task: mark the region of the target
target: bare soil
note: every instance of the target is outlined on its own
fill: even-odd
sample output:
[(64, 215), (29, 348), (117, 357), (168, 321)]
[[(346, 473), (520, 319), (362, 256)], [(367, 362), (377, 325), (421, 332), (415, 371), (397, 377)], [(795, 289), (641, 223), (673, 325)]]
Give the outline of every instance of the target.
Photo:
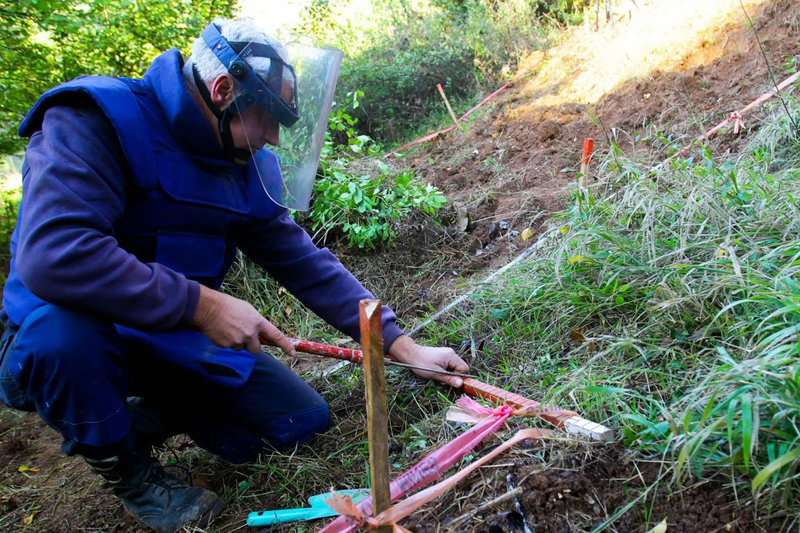
[[(612, 140), (627, 154), (654, 161), (666, 156), (636, 136), (650, 130), (690, 140), (769, 89), (770, 81), (753, 33), (749, 30), (737, 1), (731, 0), (643, 2), (624, 19), (591, 32), (575, 27), (561, 46), (533, 54), (522, 66), (539, 65), (480, 112), (470, 125), (411, 151), (404, 160), (470, 214), (468, 232), (419, 221), (405, 228), (396, 246), (377, 255), (339, 251), (348, 266), (408, 321), (453, 297), (466, 278), (482, 278), (531, 244), (521, 238), (524, 229), (540, 230), (552, 214), (569, 205), (571, 184), (575, 182), (584, 137), (594, 137), (598, 151), (607, 151)], [(499, 459), (497, 464), (477, 474), (440, 500), (409, 518), (403, 525), (418, 533), (444, 531), (449, 521), (508, 491), (509, 484), (525, 488), (519, 500), (472, 517), (458, 530), (493, 533), (519, 531), (589, 531), (647, 490), (609, 530), (646, 532), (666, 517), (669, 532), (782, 531), (788, 527), (783, 517), (757, 517), (730, 487), (714, 480), (685, 480), (679, 489), (668, 489), (669, 475), (658, 461), (629, 455), (621, 444), (536, 443)], [(138, 532), (136, 525), (79, 459), (62, 456), (57, 436), (37, 418), (0, 407), (0, 531), (70, 532), (75, 531)], [(177, 440), (161, 459), (177, 459), (178, 473), (191, 474), (193, 482), (217, 490), (231, 505), (212, 531), (243, 530), (247, 511), (281, 507), (285, 499), (272, 487), (266, 466), (264, 476), (254, 476), (201, 453), (190, 440)], [(790, 0), (744, 2), (779, 81), (784, 75), (783, 62), (799, 53), (800, 5)], [(346, 398), (332, 397), (334, 423), (330, 438), (321, 438), (320, 449), (336, 447), (335, 437), (359, 429), (341, 425), (342, 419), (359, 420), (338, 407), (342, 402), (363, 403), (361, 389), (354, 387)], [(737, 137), (724, 131), (710, 144), (715, 154), (733, 150), (759, 124), (760, 110), (745, 118), (746, 129)], [(401, 412), (392, 412), (393, 435), (407, 426)], [(258, 487), (257, 496), (247, 496), (246, 487)], [(280, 468), (295, 468), (290, 456)], [(397, 442), (391, 453), (407, 449)], [(363, 463), (350, 466), (364, 471)]]
[[(431, 507), (419, 511), (403, 525), (416, 533), (435, 533), (447, 527), (448, 523), (465, 514), (470, 518), (451, 530), (484, 533), (523, 532), (526, 524), (537, 533), (566, 533), (574, 531), (591, 531), (600, 527), (614, 511), (639, 498), (629, 511), (613, 522), (612, 532), (646, 532), (665, 519), (669, 533), (720, 532), (766, 532), (781, 531), (785, 525), (781, 517), (757, 517), (748, 508), (731, 500), (732, 487), (713, 480), (685, 480), (678, 488), (668, 486), (671, 474), (659, 461), (634, 457), (620, 445), (554, 446), (532, 441), (528, 450), (514, 453), (510, 460), (497, 459), (500, 467), (470, 478)], [(483, 512), (473, 514), (474, 508), (518, 487), (523, 489), (522, 495)]]

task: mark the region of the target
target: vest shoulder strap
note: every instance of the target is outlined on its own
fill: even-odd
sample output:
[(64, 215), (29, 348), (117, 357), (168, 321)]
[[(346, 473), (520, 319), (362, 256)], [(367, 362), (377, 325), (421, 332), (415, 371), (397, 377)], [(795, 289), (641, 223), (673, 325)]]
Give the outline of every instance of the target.
[(33, 106), (19, 128), (19, 136), (29, 137), (41, 129), (45, 112), (51, 107), (58, 105), (71, 105), (78, 95), (88, 95), (99, 107), (114, 127), (127, 160), (133, 171), (145, 181), (155, 176), (155, 161), (145, 119), (131, 85), (136, 81), (131, 80), (97, 76), (86, 76), (68, 82), (45, 92)]

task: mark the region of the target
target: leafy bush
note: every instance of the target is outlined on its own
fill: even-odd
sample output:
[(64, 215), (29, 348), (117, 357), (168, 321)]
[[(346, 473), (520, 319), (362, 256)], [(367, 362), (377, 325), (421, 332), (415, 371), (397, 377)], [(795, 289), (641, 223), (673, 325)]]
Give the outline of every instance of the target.
[(18, 184), (19, 176), (19, 165), (15, 158), (6, 156), (0, 160), (0, 286), (4, 284), (8, 271), (10, 259), (10, 244), (11, 236), (16, 226), (18, 208), (21, 198), (21, 188)]
[(326, 176), (315, 185), (316, 198), (310, 215), (313, 230), (323, 228), (326, 233), (339, 227), (346, 236), (350, 246), (374, 248), (380, 242), (390, 244), (396, 236), (395, 222), (416, 211), (432, 215), (447, 202), (434, 186), (422, 184), (410, 171), (392, 175), (387, 166), (382, 164), (382, 173), (376, 177), (365, 175), (359, 177), (331, 168), (327, 169)]
[(446, 114), (435, 85), (441, 83), (453, 103), (471, 96), (478, 88), (489, 88), (512, 75), (520, 57), (546, 43), (552, 17), (539, 18), (538, 5), (525, 0), (508, 0), (500, 3), (487, 0), (433, 0), (411, 3), (394, 0), (375, 0), (373, 14), (358, 13), (357, 25), (340, 19), (341, 13), (351, 0), (315, 0), (308, 9), (299, 30), (322, 39), (346, 51), (339, 82), (340, 90), (351, 92), (358, 88), (368, 96), (356, 113), (360, 131), (381, 140), (396, 141), (404, 137), (432, 113)]
[(367, 135), (358, 135), (355, 129), (358, 120), (348, 113), (348, 108), (358, 109), (361, 92), (348, 93), (347, 105), (334, 110), (331, 114), (318, 177), (315, 183), (312, 208), (308, 216), (311, 224), (311, 229), (326, 238), (330, 234), (344, 234), (350, 246), (375, 248), (378, 243), (391, 244), (397, 234), (396, 225), (399, 220), (417, 211), (432, 216), (446, 203), (446, 199), (435, 187), (423, 183), (409, 171), (393, 173), (387, 165), (378, 160), (376, 166), (379, 172), (376, 176), (355, 172), (352, 168), (365, 160), (360, 156), (375, 156), (381, 149)]
[(216, 16), (233, 16), (236, 0), (201, 0), (170, 2), (155, 0), (95, 0), (91, 2), (76, 0), (0, 0), (3, 23), (0, 27), (0, 59), (6, 67), (0, 80), (0, 154), (12, 154), (21, 150), (27, 141), (17, 136), (16, 131), (23, 117), (39, 96), (49, 88), (82, 75), (141, 76), (151, 61), (162, 51), (176, 46), (188, 52), (188, 47), (204, 26)]

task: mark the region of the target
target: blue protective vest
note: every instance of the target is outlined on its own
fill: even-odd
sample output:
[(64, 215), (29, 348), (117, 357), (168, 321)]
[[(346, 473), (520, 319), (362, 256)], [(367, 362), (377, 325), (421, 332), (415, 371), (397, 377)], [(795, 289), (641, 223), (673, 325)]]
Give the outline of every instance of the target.
[[(157, 57), (142, 80), (90, 76), (76, 79), (46, 92), (33, 107), (20, 127), (20, 136), (30, 136), (41, 129), (45, 111), (51, 106), (67, 104), (78, 95), (89, 95), (108, 118), (116, 131), (130, 171), (130, 182), (126, 191), (124, 215), (115, 228), (114, 236), (121, 247), (144, 263), (157, 262), (209, 287), (218, 289), (237, 254), (234, 238), (237, 228), (248, 222), (273, 219), (280, 209), (266, 194), (253, 164), (245, 168), (223, 160), (220, 146), (189, 146), (186, 136), (175, 136), (176, 125), (185, 128), (210, 128), (183, 84), (180, 72), (183, 61), (178, 51), (173, 49)], [(15, 271), (12, 267), (5, 289), (4, 310), (12, 321), (19, 325), (34, 310), (46, 303), (25, 288)], [(266, 156), (270, 172), (264, 179), (281, 180), (278, 157), (269, 151)], [(16, 251), (16, 238), (11, 243), (12, 257)]]

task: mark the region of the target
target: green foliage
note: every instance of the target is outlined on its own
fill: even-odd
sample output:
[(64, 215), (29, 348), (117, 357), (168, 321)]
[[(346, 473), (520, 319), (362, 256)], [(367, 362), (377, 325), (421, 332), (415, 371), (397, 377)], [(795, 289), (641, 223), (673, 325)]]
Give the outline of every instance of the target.
[(395, 0), (375, 0), (373, 15), (358, 14), (357, 26), (348, 21), (343, 22), (338, 17), (350, 0), (315, 0), (308, 9), (300, 29), (344, 50), (346, 55), (339, 81), (340, 90), (347, 92), (358, 88), (367, 95), (357, 113), (360, 131), (381, 140), (398, 141), (434, 111), (445, 113), (436, 85), (441, 83), (453, 103), (471, 96), (480, 88), (494, 88), (499, 81), (510, 77), (514, 73), (519, 57), (547, 43), (547, 26), (551, 24), (551, 18), (539, 18), (536, 6), (525, 0), (498, 2), (487, 0), (438, 0), (412, 3)]
[(27, 111), (45, 90), (82, 75), (141, 76), (151, 61), (160, 53), (172, 47), (177, 47), (187, 52), (192, 40), (214, 16), (233, 16), (237, 0), (182, 0), (171, 2), (152, 0), (95, 0), (91, 2), (72, 0), (0, 0), (0, 11), (3, 15), (3, 24), (0, 28), (0, 61), (4, 66), (0, 84), (0, 154), (17, 153), (24, 145), (26, 140), (17, 138), (16, 130)]
[(446, 203), (446, 199), (433, 186), (422, 183), (409, 172), (394, 174), (384, 167), (381, 174), (375, 177), (368, 175), (356, 176), (337, 170), (327, 169), (325, 176), (315, 184), (316, 197), (311, 217), (313, 231), (322, 228), (326, 233), (339, 228), (346, 236), (350, 246), (375, 248), (380, 241), (389, 245), (396, 236), (395, 223), (417, 211), (432, 215)]
[(19, 163), (16, 158), (7, 156), (0, 159), (0, 284), (5, 282), (7, 272), (10, 259), (10, 240), (16, 225), (18, 209), (21, 198), (21, 189), (19, 185)]
[(348, 113), (348, 109), (358, 109), (363, 92), (357, 91), (348, 95), (348, 106), (340, 107), (332, 111), (318, 177), (315, 183), (312, 209), (309, 215), (312, 231), (316, 231), (326, 237), (330, 234), (344, 234), (350, 246), (375, 248), (378, 243), (391, 244), (397, 234), (396, 225), (402, 219), (418, 212), (433, 217), (438, 210), (446, 204), (446, 198), (433, 186), (424, 184), (409, 171), (393, 173), (387, 165), (379, 161), (377, 175), (358, 174), (350, 167), (364, 159), (360, 156), (376, 156), (381, 149), (369, 137), (356, 133), (357, 119)]

